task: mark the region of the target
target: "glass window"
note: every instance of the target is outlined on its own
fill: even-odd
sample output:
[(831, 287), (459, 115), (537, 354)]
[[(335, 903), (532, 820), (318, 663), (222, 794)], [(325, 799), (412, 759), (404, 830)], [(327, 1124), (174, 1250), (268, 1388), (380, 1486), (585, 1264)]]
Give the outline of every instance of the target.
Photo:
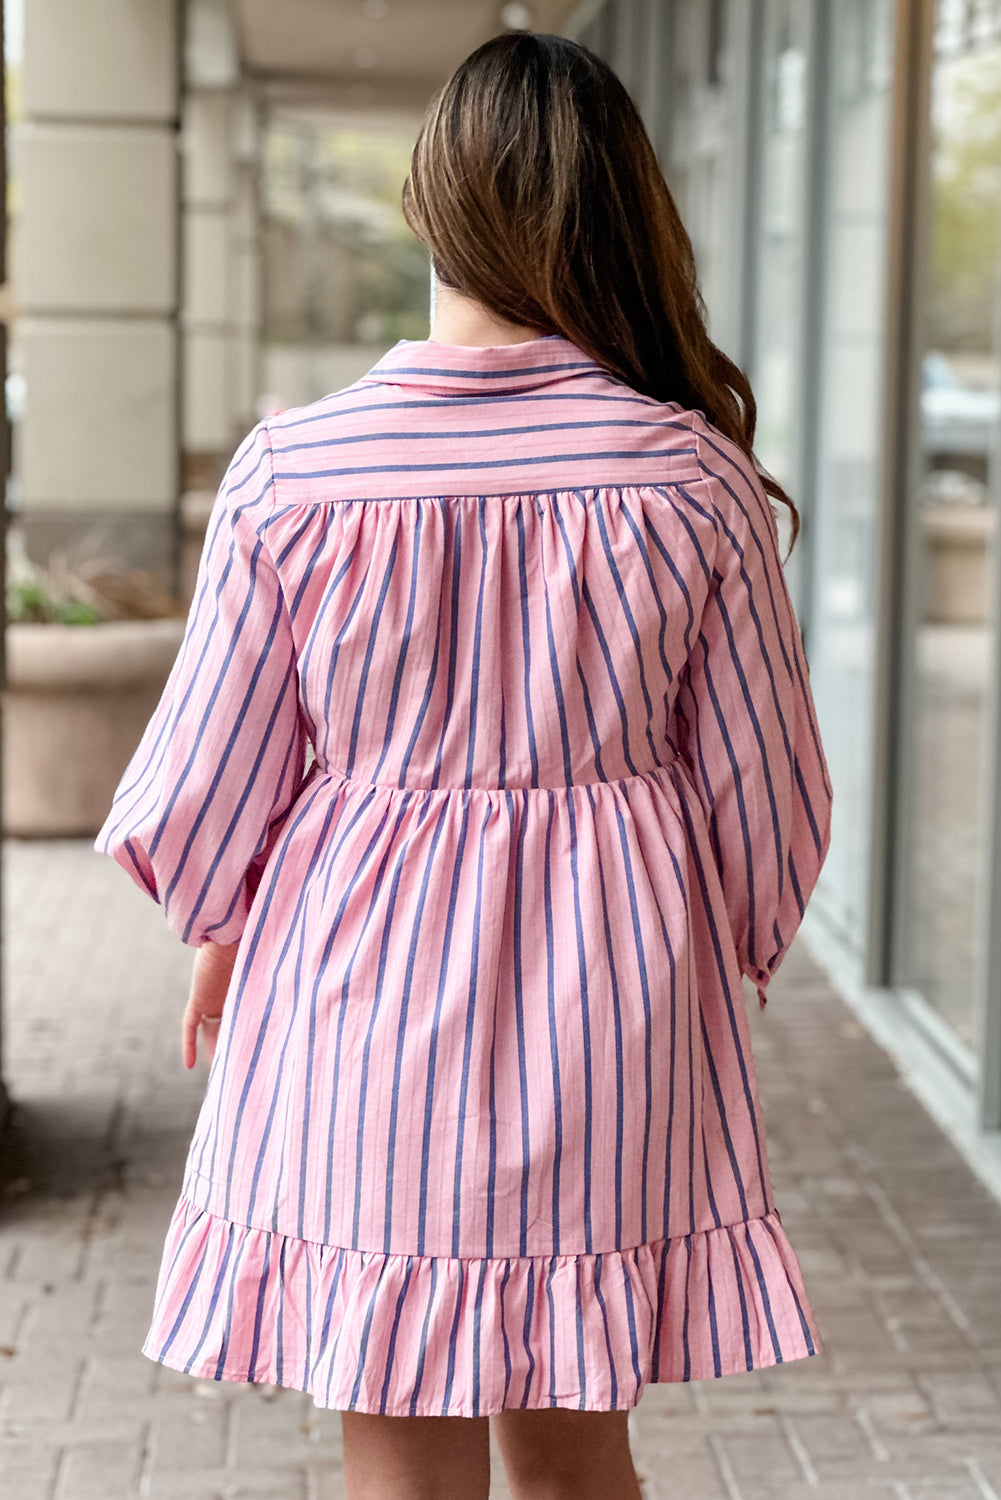
[[(668, 143), (660, 162), (692, 243), (712, 340), (729, 353), (738, 347), (740, 302), (737, 294), (742, 262), (742, 234), (740, 181), (745, 155), (738, 144), (746, 127), (739, 89), (728, 85), (742, 65), (736, 54), (733, 7), (724, 4), (711, 11), (701, 0), (677, 0), (660, 38), (668, 55), (666, 90), (669, 100), (660, 107), (660, 141)], [(708, 81), (715, 70), (724, 81), (718, 85)]]
[(816, 894), (817, 904), (847, 942), (860, 950), (865, 937), (868, 891), (874, 677), (876, 633), (884, 324), (882, 291), (885, 257), (890, 111), (892, 8), (888, 0), (847, 0), (830, 9), (827, 145), (828, 177), (825, 232), (827, 265), (821, 315), (819, 455), (814, 497), (813, 580), (808, 638), (811, 679), (835, 790), (831, 848)]
[(965, 1042), (975, 1043), (978, 963), (984, 944), (984, 882), (989, 839), (987, 721), (998, 606), (991, 589), (998, 524), (998, 443), (1001, 432), (1001, 231), (1001, 5), (958, 5), (944, 1), (938, 8), (932, 81), (932, 144), (929, 240), (919, 429), (921, 486), (912, 498), (911, 517), (918, 534), (919, 600), (915, 662), (916, 745), (908, 886), (905, 900), (906, 970), (899, 978), (919, 989)]
[(805, 177), (807, 117), (806, 94), (810, 5), (803, 0), (766, 0), (764, 19), (762, 130), (759, 173), (760, 193), (760, 239), (756, 263), (760, 269), (755, 308), (754, 366), (751, 377), (759, 409), (754, 450), (763, 464), (797, 499), (797, 459), (795, 435), (800, 427), (801, 395), (805, 218), (807, 204)]

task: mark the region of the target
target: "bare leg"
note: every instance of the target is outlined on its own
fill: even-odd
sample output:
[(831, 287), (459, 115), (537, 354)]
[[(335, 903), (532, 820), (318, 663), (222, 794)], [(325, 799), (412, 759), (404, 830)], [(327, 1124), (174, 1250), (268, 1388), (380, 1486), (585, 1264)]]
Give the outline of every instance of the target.
[(341, 1411), (347, 1500), (488, 1500), (490, 1478), (489, 1426), (487, 1417), (390, 1416), (350, 1411)]
[(600, 1412), (579, 1411), (568, 1408), (536, 1409), (509, 1408), (490, 1417), (514, 1500), (643, 1500), (630, 1452), (627, 1411)]

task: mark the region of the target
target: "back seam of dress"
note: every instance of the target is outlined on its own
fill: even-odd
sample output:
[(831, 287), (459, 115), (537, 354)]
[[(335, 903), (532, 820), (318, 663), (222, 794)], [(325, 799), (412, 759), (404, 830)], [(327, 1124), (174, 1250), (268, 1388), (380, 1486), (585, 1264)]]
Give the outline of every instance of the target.
[[(431, 503), (452, 500), (479, 502), (483, 500), (506, 500), (545, 496), (572, 496), (583, 491), (602, 490), (614, 492), (642, 490), (657, 491), (691, 485), (699, 482), (706, 477), (700, 470), (688, 475), (630, 481), (603, 482), (533, 489), (511, 489), (494, 492), (473, 493), (469, 491), (452, 494), (437, 492), (382, 496), (345, 495), (312, 496), (307, 499), (281, 501), (283, 511), (291, 506), (312, 507), (343, 504), (391, 504), (424, 501)], [(302, 479), (302, 475), (278, 473), (274, 475), (276, 496), (278, 480)]]
[(459, 785), (454, 784), (434, 786), (385, 783), (351, 775), (336, 767), (321, 767), (319, 761), (314, 762), (317, 777), (328, 777), (350, 783), (361, 788), (376, 788), (399, 793), (434, 793), (449, 794), (467, 792), (480, 792), (505, 795), (526, 792), (542, 793), (561, 792), (605, 786), (613, 786), (639, 781), (656, 779), (662, 772), (672, 769), (681, 757), (676, 751), (666, 760), (644, 771), (631, 773), (625, 776), (557, 784), (533, 785), (517, 784), (505, 786)]

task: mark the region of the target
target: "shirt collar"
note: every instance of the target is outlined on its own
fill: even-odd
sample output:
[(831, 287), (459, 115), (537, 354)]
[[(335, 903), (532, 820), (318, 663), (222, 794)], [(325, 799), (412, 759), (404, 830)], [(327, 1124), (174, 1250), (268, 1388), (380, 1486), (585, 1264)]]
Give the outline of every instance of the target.
[(467, 346), (431, 340), (398, 340), (361, 379), (366, 381), (416, 387), (441, 394), (478, 392), (487, 393), (525, 389), (583, 376), (602, 375), (609, 379), (618, 379), (563, 335), (552, 334), (513, 344), (490, 346)]

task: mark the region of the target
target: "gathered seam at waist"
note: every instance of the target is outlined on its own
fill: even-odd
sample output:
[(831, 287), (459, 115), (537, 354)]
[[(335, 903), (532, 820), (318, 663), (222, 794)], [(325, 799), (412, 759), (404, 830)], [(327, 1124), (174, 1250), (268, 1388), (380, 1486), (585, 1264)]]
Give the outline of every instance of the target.
[(372, 788), (401, 794), (406, 793), (426, 795), (465, 793), (479, 793), (495, 797), (515, 797), (525, 793), (570, 793), (596, 787), (619, 786), (633, 782), (655, 780), (664, 772), (672, 769), (682, 760), (678, 754), (672, 754), (667, 760), (641, 771), (614, 778), (597, 778), (593, 780), (541, 785), (521, 784), (498, 786), (451, 784), (437, 786), (378, 782), (352, 775), (332, 766), (323, 767), (315, 760), (307, 771), (306, 780), (325, 778), (341, 781), (361, 789)]

